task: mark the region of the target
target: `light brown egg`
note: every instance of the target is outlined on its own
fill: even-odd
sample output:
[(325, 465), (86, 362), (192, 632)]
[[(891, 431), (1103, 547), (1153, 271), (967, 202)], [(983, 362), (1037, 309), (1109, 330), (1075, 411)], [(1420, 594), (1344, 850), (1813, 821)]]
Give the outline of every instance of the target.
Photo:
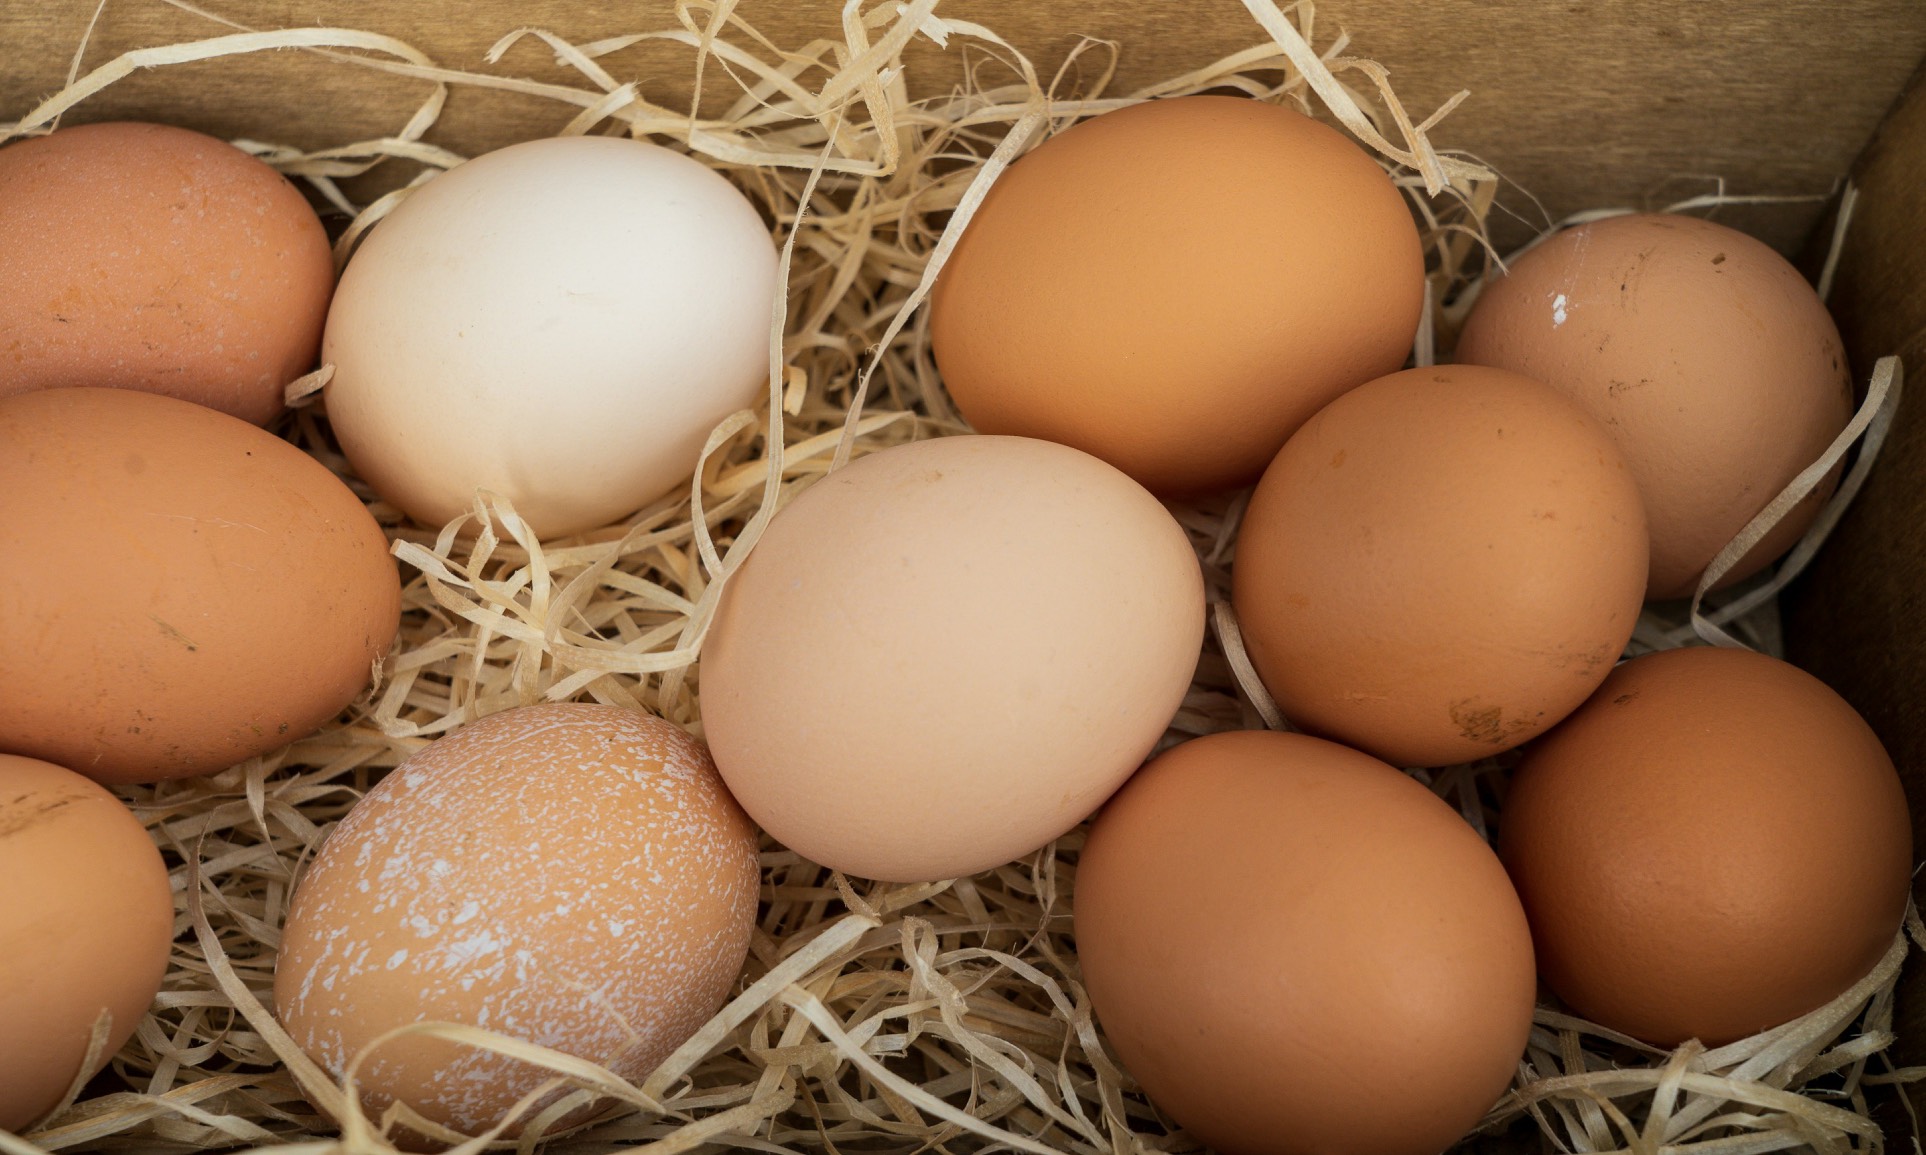
[(1076, 449), (1027, 438), (966, 436), (911, 443), (871, 454), (818, 482), (781, 511), (723, 595), (701, 662), (702, 719), (720, 771), (743, 806), (777, 841), (814, 861), (863, 877), (906, 882), (949, 878), (989, 869), (1037, 850), (1084, 819), (1142, 763), (1180, 705), (1196, 668), (1203, 629), (1204, 594), (1199, 565), (1183, 531), (1161, 504), (1119, 471)]
[(208, 406), (262, 426), (283, 412), (282, 387), (314, 366), (334, 278), (329, 245), (322, 224), (299, 192), (272, 168), (222, 141), (180, 128), (146, 123), (101, 123), (70, 128), (0, 148), (0, 340), (0, 395), (54, 387), (117, 387), (163, 393)]
[[(1816, 459), (1849, 420), (1854, 393), (1838, 330), (1814, 290), (1786, 260), (1761, 242), (1722, 225), (1677, 214), (1619, 216), (1569, 229), (1524, 255), (1479, 297), (1457, 346), (1457, 360), (1511, 369), (1554, 386), (1604, 423), (1640, 483), (1651, 535), (1650, 598), (1689, 596), (1708, 563), (1792, 478)], [(1803, 534), (1834, 486), (1828, 480), (1763, 539), (1720, 584), (1737, 582), (1778, 558)]]
[[(133, 1034), (161, 986), (173, 937), (174, 909), (167, 869), (141, 824), (117, 798), (84, 777), (40, 760), (0, 754), (0, 1131), (19, 1132), (57, 1106), (77, 1077), (93, 1075)], [(81, 1071), (96, 1023), (104, 1011), (110, 1016), (107, 1038), (93, 1070)]]
[[(381, 1033), (423, 1020), (467, 1024), (588, 1059), (631, 1079), (643, 1079), (714, 1014), (735, 985), (754, 925), (759, 871), (754, 830), (724, 788), (702, 743), (666, 721), (638, 712), (594, 704), (550, 704), (509, 710), (469, 724), (411, 757), (374, 788), (334, 830), (298, 886), (283, 936), (274, 984), (276, 1013), (303, 1050), (337, 1077)], [(540, 1068), (459, 1043), (416, 1035), (374, 1048), (357, 1072), (365, 1109), (376, 1115), (398, 1099), (437, 1124), (472, 1134), (490, 1125), (552, 1075)]]
[(1474, 760), (1520, 744), (1575, 709), (1608, 673), (1629, 638), (1639, 611), (1646, 572), (1646, 530), (1635, 485), (1616, 449), (1599, 426), (1556, 392), (1514, 374), (1473, 365), (1400, 372), (1354, 390), (1319, 413), (1281, 450), (1252, 497), (1240, 529), (1233, 569), (1233, 598), (1251, 658), (1265, 685), (1292, 722), (1399, 764), (1431, 766)]
[(1075, 878), (1074, 925), (1082, 971), (1103, 1033), (1155, 1104), (1222, 1155), (1435, 1155), (1472, 1127), (1503, 1093), (1524, 1049), (1536, 997), (1530, 931), (1498, 859), (1459, 815), (1419, 784), (1374, 758), (1317, 738), (1268, 732), (1233, 732), (1192, 740), (1157, 758), (1117, 793), (1092, 826)]
[(399, 578), (380, 527), (342, 481), (293, 445), (227, 415), (166, 396), (121, 389), (58, 389), (0, 397), (0, 638), (0, 750), (50, 759), (104, 783), (146, 782), (211, 772), (302, 738), (330, 719), (363, 690), (398, 629)]
[(1346, 136), (1288, 108), (1234, 96), (1190, 96), (1135, 105), (1077, 124), (1024, 156), (997, 180), (941, 272), (932, 302), (931, 335), (936, 360), (957, 407), (979, 432), (1037, 437), (1072, 445), (1104, 459), (1163, 497), (1193, 495), (1251, 483), (1298, 424), (1345, 390), (1398, 368), (1409, 355), (1423, 300), (1423, 254), (1410, 212), (1386, 172)]
[(1868, 973), (1894, 941), (1907, 900), (1913, 859), (1907, 801), (1890, 758), (1863, 719), (1823, 683), (1793, 666), (1750, 651), (1696, 647), (1637, 658), (1618, 668), (1585, 706), (1528, 752), (1511, 783), (1500, 820), (1500, 849), (1531, 919), (1543, 979), (1576, 1013), (1659, 1046), (1694, 1038), (1715, 1046), (1767, 1029), (1821, 1006)]

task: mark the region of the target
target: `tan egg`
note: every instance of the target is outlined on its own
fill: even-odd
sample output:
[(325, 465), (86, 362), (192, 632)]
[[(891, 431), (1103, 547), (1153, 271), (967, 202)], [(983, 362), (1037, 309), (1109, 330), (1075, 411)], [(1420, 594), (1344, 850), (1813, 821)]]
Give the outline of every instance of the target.
[[(1793, 477), (1818, 458), (1849, 420), (1854, 395), (1840, 336), (1822, 302), (1796, 269), (1768, 246), (1735, 230), (1689, 216), (1653, 214), (1616, 217), (1572, 228), (1525, 254), (1479, 297), (1458, 344), (1457, 360), (1511, 369), (1554, 386), (1605, 424), (1638, 479), (1651, 525), (1650, 597), (1689, 596), (1708, 563)], [(1720, 583), (1738, 582), (1782, 555), (1808, 527), (1832, 489), (1836, 475), (1796, 508)]]
[[(0, 1041), (0, 1131), (20, 1132), (56, 1106), (72, 1085), (98, 1071), (131, 1037), (161, 986), (173, 937), (174, 909), (167, 869), (141, 824), (117, 798), (84, 777), (40, 760), (0, 754)], [(104, 1046), (91, 1070), (80, 1070), (102, 1012), (110, 1016)]]
[(1374, 758), (1317, 738), (1269, 732), (1232, 732), (1192, 740), (1157, 758), (1119, 791), (1094, 822), (1076, 870), (1073, 916), (1079, 961), (1103, 1033), (1155, 1104), (1205, 1144), (1226, 1155), (1435, 1155), (1469, 1130), (1505, 1091), (1525, 1047), (1536, 997), (1531, 942), (1523, 911), (1496, 857), (1459, 815), (1419, 784)]
[(330, 248), (323, 226), (298, 190), (272, 168), (224, 142), (182, 128), (146, 123), (101, 123), (70, 128), (0, 148), (0, 311), (0, 395), (56, 387), (119, 387), (168, 394), (263, 425), (283, 413), (282, 387), (313, 367), (334, 282)]
[(1401, 765), (1433, 766), (1472, 760), (1518, 745), (1575, 709), (1609, 672), (1631, 634), (1641, 603), (1647, 565), (1645, 524), (1635, 485), (1615, 447), (1596, 423), (1549, 388), (1505, 371), (1473, 366), (1449, 366), (1400, 372), (1357, 389), (1318, 413), (1281, 451), (1253, 495), (1238, 535), (1232, 595), (1253, 664), (1291, 721)]
[(854, 875), (891, 881), (930, 881), (987, 870), (1037, 850), (1093, 812), (1146, 758), (1184, 698), (1198, 661), (1205, 603), (1200, 568), (1184, 532), (1157, 500), (1117, 470), (1076, 449), (1023, 437), (948, 437), (899, 446), (859, 459), (804, 491), (778, 515), (723, 595), (701, 662), (702, 719), (720, 771), (743, 806), (771, 836), (810, 859)]
[[(736, 984), (754, 925), (759, 871), (754, 829), (726, 792), (702, 743), (666, 721), (634, 711), (593, 704), (550, 704), (509, 710), (469, 724), (411, 757), (374, 788), (335, 829), (296, 888), (274, 980), (276, 1012), (299, 1046), (337, 1078), (380, 1034), (410, 1023), (436, 1021), (474, 1026), (590, 1060), (634, 1081), (643, 1079), (715, 1013)], [(444, 1039), (405, 1037), (373, 1048), (357, 1071), (364, 1109), (376, 1115), (398, 1099), (441, 1126), (471, 1133), (487, 1128), (552, 1074), (520, 1061)]]
[(398, 630), (399, 578), (380, 527), (350, 490), (324, 466), (289, 443), (227, 415), (166, 396), (120, 389), (58, 389), (0, 397), (0, 638), (0, 750), (50, 759), (104, 783), (146, 782), (212, 772), (307, 736), (363, 691)]
[(1193, 96), (1138, 104), (1077, 124), (1024, 156), (997, 180), (941, 272), (932, 302), (931, 339), (943, 379), (962, 414), (981, 432), (1055, 440), (1093, 453), (1164, 497), (1191, 495), (1252, 483), (1290, 434), (1321, 406), (1351, 387), (1399, 368), (1409, 355), (1423, 300), (1423, 255), (1411, 214), (1386, 172), (1346, 136), (1288, 108), (1235, 96)]
[(1530, 916), (1544, 982), (1576, 1012), (1613, 1029), (1664, 1047), (1695, 1037), (1714, 1047), (1783, 1023), (1824, 1004), (1866, 975), (1892, 945), (1906, 906), (1913, 860), (1907, 801), (1891, 760), (1865, 721), (1826, 685), (1789, 664), (1749, 651), (1696, 647), (1637, 658), (1618, 668), (1586, 705), (1529, 752), (1512, 781), (1500, 821), (1500, 849)]

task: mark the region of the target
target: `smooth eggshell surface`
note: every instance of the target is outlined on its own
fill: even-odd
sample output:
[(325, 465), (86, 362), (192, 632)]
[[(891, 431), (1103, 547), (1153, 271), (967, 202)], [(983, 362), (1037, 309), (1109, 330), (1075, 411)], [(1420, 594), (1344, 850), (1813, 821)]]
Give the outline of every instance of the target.
[(1100, 1027), (1152, 1101), (1208, 1146), (1227, 1155), (1436, 1155), (1470, 1129), (1505, 1091), (1525, 1046), (1536, 998), (1531, 942), (1523, 911), (1495, 855), (1457, 813), (1420, 785), (1382, 762), (1336, 744), (1300, 735), (1245, 731), (1196, 738), (1157, 758), (1119, 791), (1093, 823), (1075, 878), (1074, 921), (1078, 954)]
[(326, 230), (298, 190), (266, 164), (219, 140), (180, 128), (145, 123), (102, 123), (74, 127), (0, 148), (0, 329), (0, 395), (54, 387), (120, 387), (172, 395), (263, 426), (283, 412), (283, 386), (313, 367), (335, 277)]
[(302, 738), (333, 717), (365, 688), (398, 628), (400, 587), (384, 534), (356, 496), (320, 463), (289, 443), (225, 414), (164, 396), (120, 389), (58, 389), (0, 397), (0, 638), (0, 749), (52, 760), (105, 783), (145, 782), (211, 772)]
[(1281, 451), (1254, 493), (1241, 525), (1233, 569), (1233, 598), (1250, 656), (1264, 683), (1291, 721), (1401, 765), (1437, 766), (1485, 757), (1523, 742), (1575, 709), (1608, 673), (1633, 631), (1647, 574), (1646, 531), (1635, 483), (1611, 441), (1593, 420), (1547, 387), (1505, 371), (1473, 366), (1446, 366), (1395, 373), (1345, 395), (1308, 422)]
[(995, 182), (940, 274), (932, 302), (931, 340), (944, 381), (962, 414), (982, 433), (1028, 435), (1074, 445), (1115, 465), (1159, 495), (1181, 497), (1250, 483), (1303, 420), (1345, 390), (1398, 368), (1409, 355), (1423, 299), (1423, 255), (1410, 211), (1382, 168), (1344, 135), (1292, 110), (1243, 97), (1193, 96), (1136, 104), (1077, 124), (1025, 155)]
[(1664, 1047), (1695, 1037), (1714, 1047), (1777, 1025), (1825, 1004), (1868, 973), (1893, 943), (1905, 910), (1913, 861), (1907, 801), (1890, 758), (1864, 720), (1822, 682), (1788, 664), (1750, 651), (1697, 647), (1639, 657), (1619, 667), (1585, 706), (1527, 753), (1511, 784), (1500, 821), (1500, 850), (1530, 915), (1544, 981), (1575, 1011), (1613, 1029)]
[[(754, 829), (726, 792), (700, 742), (666, 721), (630, 710), (593, 704), (553, 704), (514, 709), (473, 722), (410, 758), (367, 794), (330, 836), (296, 890), (275, 975), (276, 1012), (299, 1045), (338, 1078), (355, 1055), (384, 1032), (421, 1020), (468, 1024), (578, 1056), (640, 1081), (713, 1015), (734, 986), (753, 930), (759, 872)], [(414, 1035), (376, 1047), (358, 1072), (365, 1110), (377, 1114), (398, 1098), (435, 1123), (471, 1134), (492, 1124), (550, 1075), (540, 1068), (458, 1043)]]
[(470, 160), (415, 191), (370, 233), (348, 265), (328, 317), (323, 358), (337, 367), (326, 397), (333, 428), (358, 475), (419, 522), (436, 527), (471, 509), (478, 486), (500, 495), (544, 538), (591, 529), (627, 515), (691, 477), (705, 439), (720, 419), (761, 399), (766, 383), (778, 257), (758, 211), (723, 176), (671, 149), (625, 138), (574, 136), (525, 142)]
[(40, 760), (0, 754), (0, 1049), (0, 1130), (19, 1132), (56, 1106), (80, 1072), (97, 1019), (104, 1010), (112, 1017), (100, 1065), (117, 1052), (135, 1030), (162, 984), (174, 931), (174, 905), (164, 861), (140, 823), (121, 801), (87, 778)]
[(1145, 759), (1183, 699), (1198, 660), (1205, 604), (1200, 568), (1184, 532), (1157, 500), (1118, 471), (1077, 449), (1025, 438), (965, 436), (911, 443), (869, 455), (822, 479), (780, 512), (724, 593), (700, 666), (704, 725), (721, 773), (747, 811), (776, 839), (814, 861), (863, 877), (894, 881), (940, 880), (988, 869), (1037, 850), (1091, 813)]
[[(1849, 420), (1854, 394), (1839, 332), (1813, 289), (1783, 257), (1745, 233), (1687, 216), (1650, 214), (1609, 218), (1567, 230), (1514, 261), (1507, 275), (1484, 288), (1457, 346), (1457, 360), (1510, 369), (1555, 386), (1605, 424), (1639, 482), (1651, 524), (1650, 598), (1689, 596), (1709, 562), (1791, 479), (1818, 458)], [(1739, 582), (1786, 552), (1810, 524), (1833, 488), (1836, 472), (1743, 558), (1720, 584)]]

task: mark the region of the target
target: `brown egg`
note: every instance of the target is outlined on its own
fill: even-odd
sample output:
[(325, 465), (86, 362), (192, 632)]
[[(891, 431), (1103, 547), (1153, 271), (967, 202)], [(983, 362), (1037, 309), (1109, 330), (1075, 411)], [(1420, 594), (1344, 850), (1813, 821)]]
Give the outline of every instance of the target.
[(290, 444), (235, 418), (169, 397), (120, 389), (59, 389), (0, 397), (0, 638), (0, 750), (46, 758), (105, 783), (145, 782), (211, 772), (308, 735), (364, 690), (398, 629), (400, 583), (382, 531), (355, 495), (322, 465)]
[(1192, 495), (1251, 483), (1296, 427), (1339, 393), (1403, 365), (1411, 347), (1423, 300), (1423, 255), (1410, 211), (1384, 170), (1344, 135), (1294, 111), (1243, 97), (1194, 96), (1137, 104), (1076, 125), (1027, 154), (997, 180), (944, 267), (932, 301), (933, 351), (954, 402), (979, 432), (1038, 437), (1074, 446), (1112, 463), (1160, 496)]
[(1518, 745), (1576, 708), (1609, 672), (1631, 634), (1640, 607), (1646, 571), (1646, 530), (1635, 485), (1611, 441), (1592, 420), (1548, 388), (1511, 373), (1471, 365), (1403, 371), (1356, 389), (1321, 411), (1280, 452), (1256, 490), (1241, 525), (1233, 571), (1234, 602), (1255, 669), (1292, 722), (1399, 764), (1433, 766), (1472, 760)]
[[(714, 1014), (736, 984), (754, 925), (759, 874), (755, 831), (724, 788), (702, 744), (669, 722), (638, 712), (594, 704), (552, 704), (513, 709), (470, 724), (413, 756), (370, 791), (331, 834), (295, 892), (275, 976), (276, 1011), (297, 1044), (335, 1076), (383, 1032), (424, 1020), (472, 1025), (587, 1059), (630, 1079), (642, 1080)], [(365, 1110), (376, 1115), (399, 1099), (435, 1123), (471, 1134), (491, 1125), (552, 1074), (540, 1068), (455, 1042), (417, 1036), (390, 1041), (371, 1051), (358, 1072)]]
[(770, 835), (811, 860), (863, 877), (907, 883), (985, 871), (1033, 852), (1080, 823), (1144, 761), (1184, 699), (1198, 661), (1206, 604), (1198, 561), (1182, 528), (1154, 497), (1112, 467), (1072, 448), (1022, 437), (963, 436), (911, 443), (872, 454), (814, 484), (779, 514), (724, 594), (701, 660), (704, 730), (729, 788)]
[(74, 127), (0, 148), (0, 340), (0, 396), (42, 388), (98, 386), (166, 393), (263, 425), (283, 412), (282, 387), (314, 366), (334, 277), (326, 231), (301, 194), (275, 170), (224, 142), (180, 128), (144, 123), (102, 123)]
[[(1605, 424), (1640, 484), (1652, 534), (1649, 597), (1689, 596), (1708, 563), (1792, 478), (1816, 459), (1849, 421), (1854, 395), (1840, 336), (1824, 305), (1798, 271), (1768, 246), (1735, 230), (1691, 217), (1653, 214), (1616, 217), (1572, 228), (1525, 254), (1479, 297), (1458, 344), (1457, 360), (1507, 368), (1553, 385)], [(1834, 486), (1830, 479), (1790, 513), (1720, 584), (1738, 582), (1782, 555), (1805, 531)]]
[(1749, 651), (1698, 647), (1643, 656), (1619, 667), (1584, 707), (1527, 753), (1504, 802), (1499, 847), (1531, 919), (1543, 979), (1575, 1012), (1623, 1033), (1666, 1047), (1693, 1037), (1717, 1046), (1774, 1026), (1821, 1006), (1868, 973), (1892, 944), (1906, 904), (1913, 860), (1907, 801), (1891, 761), (1864, 720), (1824, 684), (1789, 664)]
[[(117, 798), (84, 777), (40, 760), (0, 754), (0, 1097), (0, 1131), (20, 1132), (56, 1106), (78, 1077), (93, 1075), (132, 1035), (162, 984), (173, 937), (174, 909), (167, 869), (141, 824)], [(104, 1010), (110, 1017), (105, 1045), (91, 1071), (81, 1071), (96, 1024)]]
[(1092, 826), (1075, 879), (1074, 926), (1081, 968), (1103, 1033), (1155, 1104), (1222, 1155), (1435, 1155), (1471, 1128), (1504, 1092), (1526, 1045), (1535, 999), (1531, 940), (1523, 913), (1496, 857), (1459, 815), (1415, 781), (1364, 754), (1319, 739), (1271, 732), (1233, 732), (1192, 740), (1157, 758), (1117, 793)]

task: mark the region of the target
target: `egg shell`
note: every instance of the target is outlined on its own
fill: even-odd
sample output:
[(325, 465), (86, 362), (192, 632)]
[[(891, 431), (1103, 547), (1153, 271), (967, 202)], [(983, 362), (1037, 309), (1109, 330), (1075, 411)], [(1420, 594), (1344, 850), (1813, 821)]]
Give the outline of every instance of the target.
[[(1520, 257), (1480, 295), (1457, 345), (1458, 360), (1507, 368), (1553, 385), (1605, 424), (1638, 480), (1651, 523), (1651, 598), (1689, 596), (1711, 560), (1792, 478), (1817, 459), (1850, 419), (1854, 393), (1839, 332), (1814, 290), (1784, 258), (1761, 242), (1725, 226), (1681, 215), (1645, 214), (1611, 218), (1571, 228)], [(1755, 573), (1790, 548), (1810, 524), (1836, 484), (1837, 470), (1724, 576), (1726, 586)]]
[(323, 466), (286, 441), (222, 413), (158, 394), (116, 389), (60, 389), (0, 397), (0, 673), (0, 749), (55, 761), (104, 783), (147, 782), (211, 772), (302, 738), (339, 713), (368, 684), (374, 664), (387, 654), (399, 622), (400, 581), (381, 529), (353, 493)]
[(1905, 909), (1913, 860), (1906, 798), (1890, 758), (1863, 719), (1823, 683), (1791, 665), (1750, 651), (1696, 647), (1639, 657), (1619, 667), (1585, 706), (1528, 752), (1509, 787), (1500, 821), (1500, 850), (1527, 908), (1545, 983), (1580, 1015), (1662, 1047), (1693, 1038), (1717, 1047), (1820, 1007), (1868, 973), (1892, 944)]
[(781, 843), (814, 861), (864, 877), (905, 883), (980, 872), (1033, 852), (1086, 818), (1148, 755), (1187, 692), (1200, 652), (1204, 603), (1201, 569), (1182, 529), (1150, 494), (1113, 468), (1078, 450), (1028, 438), (965, 436), (910, 443), (863, 457), (808, 488), (779, 513), (724, 593), (700, 663), (703, 723), (722, 775), (750, 815)]
[(174, 932), (174, 907), (167, 870), (142, 825), (121, 801), (93, 782), (64, 768), (35, 759), (0, 754), (0, 1041), (0, 1131), (20, 1132), (56, 1106), (81, 1072), (95, 1026), (103, 1011), (112, 1016), (97, 1070), (132, 1036), (163, 982)]
[(1243, 97), (1192, 96), (1137, 104), (1079, 123), (1019, 159), (992, 187), (940, 274), (932, 301), (931, 341), (944, 381), (960, 412), (982, 433), (1026, 435), (1069, 444), (1107, 460), (1161, 496), (1187, 496), (1251, 483), (1297, 426), (1337, 394), (1402, 366), (1411, 349), (1424, 295), (1423, 253), (1411, 214), (1385, 171), (1344, 135), (1293, 110)]
[(1615, 446), (1595, 422), (1551, 389), (1511, 373), (1475, 366), (1446, 366), (1401, 372), (1360, 387), (1320, 412), (1285, 445), (1257, 488), (1241, 523), (1233, 569), (1233, 600), (1253, 664), (1286, 716), (1302, 727), (1402, 765), (1435, 766), (1477, 759), (1516, 746), (1577, 708), (1606, 675), (1626, 644), (1639, 613), (1647, 568), (1645, 523), (1635, 485)]
[(478, 486), (506, 497), (542, 537), (561, 536), (613, 522), (688, 480), (712, 427), (732, 412), (756, 404), (766, 387), (778, 257), (758, 211), (724, 177), (679, 152), (632, 139), (577, 135), (525, 142), (470, 160), (415, 191), (368, 235), (348, 265), (328, 318), (323, 357), (337, 368), (325, 395), (333, 428), (357, 474), (419, 522), (437, 527), (470, 509)]
[[(550, 704), (513, 709), (473, 722), (412, 756), (367, 794), (331, 834), (297, 889), (283, 935), (274, 988), (276, 1012), (300, 1047), (335, 1076), (379, 1034), (415, 1021), (441, 1021), (477, 1026), (597, 1062), (626, 1078), (641, 1080), (714, 1014), (734, 986), (753, 931), (759, 873), (754, 830), (723, 787), (702, 744), (671, 723), (639, 712), (595, 704)], [(398, 1098), (435, 1123), (472, 1134), (492, 1124), (553, 1073), (479, 1048), (415, 1035), (383, 1044), (358, 1069), (364, 1109), (375, 1116)]]
[(1325, 740), (1273, 732), (1229, 732), (1191, 740), (1155, 759), (1118, 792), (1093, 823), (1075, 875), (1074, 926), (1082, 972), (1103, 1033), (1154, 1103), (1206, 1145), (1227, 1155), (1435, 1155), (1471, 1128), (1505, 1091), (1525, 1047), (1536, 998), (1531, 942), (1523, 911), (1495, 855), (1459, 815), (1419, 784), (1380, 761)]
[(299, 191), (272, 168), (223, 141), (177, 127), (119, 121), (72, 127), (0, 148), (0, 341), (0, 395), (54, 387), (119, 387), (171, 395), (263, 426), (283, 412), (283, 386), (313, 367), (335, 275), (326, 230)]

